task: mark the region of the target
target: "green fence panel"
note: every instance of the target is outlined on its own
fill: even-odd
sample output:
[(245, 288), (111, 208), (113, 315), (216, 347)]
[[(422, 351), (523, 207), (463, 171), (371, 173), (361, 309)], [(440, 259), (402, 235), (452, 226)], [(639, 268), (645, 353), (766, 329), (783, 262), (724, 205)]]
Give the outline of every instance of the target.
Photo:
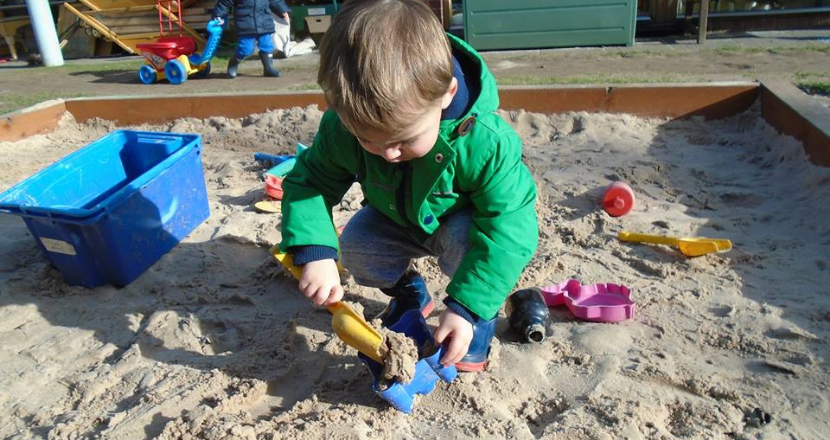
[(636, 24), (636, 1), (632, 0), (466, 0), (464, 4), (465, 40), (477, 49), (513, 49), (613, 45), (633, 45)]

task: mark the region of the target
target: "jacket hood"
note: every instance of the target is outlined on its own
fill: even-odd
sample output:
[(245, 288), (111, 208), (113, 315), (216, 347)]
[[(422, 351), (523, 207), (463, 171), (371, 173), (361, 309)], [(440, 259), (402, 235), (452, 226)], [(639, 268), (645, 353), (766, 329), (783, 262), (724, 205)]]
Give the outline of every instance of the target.
[[(480, 55), (471, 47), (465, 42), (450, 34), (448, 34), (452, 48), (471, 61), (476, 66), (478, 73), (478, 79), (480, 86), (480, 91), (474, 102), (466, 113), (459, 118), (454, 120), (445, 120), (441, 122), (441, 132), (446, 135), (457, 131), (458, 127), (470, 117), (491, 113), (497, 111), (499, 104), (499, 100), (497, 86), (495, 79), (486, 66)], [(465, 72), (466, 75), (471, 72)]]

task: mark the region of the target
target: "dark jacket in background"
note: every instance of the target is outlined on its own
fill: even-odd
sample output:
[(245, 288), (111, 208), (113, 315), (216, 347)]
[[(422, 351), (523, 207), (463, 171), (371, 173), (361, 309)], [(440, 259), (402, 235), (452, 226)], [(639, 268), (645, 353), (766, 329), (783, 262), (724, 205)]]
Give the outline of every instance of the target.
[(213, 13), (213, 17), (226, 17), (233, 8), (235, 25), (239, 35), (255, 35), (266, 34), (275, 32), (275, 26), (270, 12), (280, 15), (291, 10), (283, 0), (218, 0), (214, 8)]

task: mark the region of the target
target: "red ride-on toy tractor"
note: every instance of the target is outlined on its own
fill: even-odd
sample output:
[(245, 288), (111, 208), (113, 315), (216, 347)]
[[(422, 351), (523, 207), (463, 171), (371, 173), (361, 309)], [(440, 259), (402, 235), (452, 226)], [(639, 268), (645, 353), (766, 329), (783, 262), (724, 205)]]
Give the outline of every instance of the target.
[[(145, 63), (139, 70), (139, 80), (145, 84), (152, 84), (159, 80), (166, 78), (171, 84), (182, 84), (191, 74), (196, 78), (206, 78), (210, 71), (210, 62), (221, 38), (222, 28), (218, 22), (212, 21), (207, 24), (207, 29), (210, 36), (201, 55), (195, 53), (197, 49), (196, 41), (192, 36), (183, 36), (181, 5), (179, 1), (167, 0), (158, 0), (160, 36), (155, 43), (143, 43), (135, 45), (145, 58)], [(178, 35), (173, 35), (173, 21), (178, 25)], [(174, 14), (173, 6), (177, 7), (178, 15)], [(167, 26), (167, 34), (164, 33)]]

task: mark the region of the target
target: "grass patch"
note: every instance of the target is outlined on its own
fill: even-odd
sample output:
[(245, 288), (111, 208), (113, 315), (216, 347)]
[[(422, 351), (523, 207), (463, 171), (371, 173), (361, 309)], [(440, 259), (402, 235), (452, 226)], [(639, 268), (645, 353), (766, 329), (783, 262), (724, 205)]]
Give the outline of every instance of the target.
[(566, 85), (589, 84), (607, 84), (656, 83), (687, 82), (692, 80), (666, 76), (660, 77), (632, 77), (601, 75), (593, 75), (591, 76), (567, 77), (546, 77), (524, 76), (501, 76), (497, 78), (498, 84), (503, 86), (514, 85)]
[(37, 93), (18, 94), (12, 93), (5, 93), (0, 96), (0, 114), (4, 114), (19, 110), (45, 101), (56, 99), (62, 99), (75, 98), (89, 95), (85, 94), (66, 92), (39, 92)]
[(811, 72), (797, 71), (795, 74), (795, 78), (797, 82), (808, 82), (811, 78), (824, 79), (830, 79), (830, 72)]
[(220, 56), (214, 55), (210, 62), (211, 64), (211, 68), (212, 72), (221, 71), (226, 71), (229, 62), (230, 56)]
[(603, 55), (607, 57), (631, 58), (644, 57), (664, 57), (673, 55), (675, 54), (671, 52), (648, 49), (639, 49), (635, 50), (620, 50), (603, 52)]
[(723, 47), (713, 48), (712, 51), (717, 54), (734, 54), (738, 53), (745, 54), (768, 53), (778, 53), (779, 48), (769, 47), (755, 47), (733, 46), (725, 46)]
[[(113, 73), (118, 72), (134, 72), (137, 74), (138, 70), (144, 63), (143, 58), (134, 58), (129, 60), (105, 62), (97, 63), (91, 62), (72, 64), (51, 68), (50, 72), (61, 74), (85, 73), (90, 74), (105, 72)], [(216, 55), (210, 60), (212, 72), (226, 72), (231, 55)], [(257, 65), (261, 64), (257, 56), (249, 56), (242, 64), (242, 66)], [(284, 73), (297, 69), (295, 67), (278, 65), (280, 64), (275, 62), (275, 66)]]
[(52, 71), (60, 73), (98, 72), (133, 71), (137, 72), (140, 67), (143, 63), (143, 59), (134, 59), (122, 61), (101, 62), (95, 63), (90, 62), (66, 64), (60, 67), (48, 68)]
[(302, 84), (290, 86), (288, 89), (294, 91), (310, 91), (321, 90), (320, 86), (316, 83), (305, 83), (307, 84)]
[(830, 82), (801, 82), (796, 85), (808, 94), (815, 95), (830, 96)]
[(521, 62), (529, 60), (531, 58), (530, 54), (524, 53), (521, 53), (517, 54), (511, 54), (502, 58), (498, 59), (503, 60), (514, 62)]
[[(51, 72), (70, 74), (72, 73), (93, 72), (106, 72), (133, 71), (137, 73), (139, 68), (144, 64), (144, 58), (132, 58), (122, 61), (94, 62), (85, 62), (65, 64), (59, 67), (49, 68)], [(231, 55), (216, 55), (210, 60), (212, 69), (219, 69), (226, 70)], [(258, 59), (255, 57), (249, 57), (248, 60)]]
[(763, 53), (776, 54), (790, 53), (811, 52), (830, 53), (830, 45), (814, 44), (809, 44), (802, 46), (787, 46), (753, 47), (737, 46), (726, 46), (710, 49), (717, 54), (732, 54), (736, 53), (749, 54)]
[(809, 44), (803, 48), (804, 50), (825, 53), (830, 53), (830, 44)]

